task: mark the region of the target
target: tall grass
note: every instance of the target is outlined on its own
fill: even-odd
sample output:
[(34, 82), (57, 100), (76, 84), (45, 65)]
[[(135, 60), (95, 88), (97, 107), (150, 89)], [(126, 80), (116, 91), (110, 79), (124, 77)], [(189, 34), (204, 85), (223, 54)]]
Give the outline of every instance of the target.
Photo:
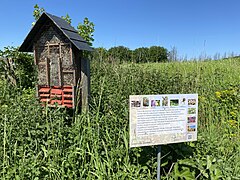
[(129, 148), (128, 105), (129, 94), (154, 94), (199, 93), (199, 134), (197, 142), (166, 145), (162, 147), (163, 154), (162, 163), (162, 177), (168, 179), (175, 179), (179, 178), (186, 179), (207, 179), (211, 178), (234, 179), (239, 178), (240, 171), (239, 112), (239, 99), (240, 59), (230, 59), (228, 60), (203, 62), (187, 62), (140, 64), (108, 64), (96, 62), (92, 62), (91, 77), (91, 101), (89, 114), (76, 114), (73, 119), (65, 110), (56, 108), (52, 109), (41, 107), (34, 96), (34, 90), (30, 89), (21, 90), (11, 87), (5, 81), (0, 81), (0, 138), (2, 142), (0, 148), (0, 178), (5, 179), (138, 179), (156, 179), (156, 147)]

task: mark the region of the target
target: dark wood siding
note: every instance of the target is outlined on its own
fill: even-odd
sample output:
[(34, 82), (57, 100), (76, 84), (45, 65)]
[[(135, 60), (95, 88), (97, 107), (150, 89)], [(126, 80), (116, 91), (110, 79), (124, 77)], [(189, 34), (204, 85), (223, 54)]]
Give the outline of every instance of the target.
[(72, 48), (70, 41), (65, 37), (63, 33), (56, 28), (53, 24), (49, 23), (42, 28), (42, 33), (39, 35), (37, 37), (34, 44), (35, 54), (35, 61), (38, 68), (38, 84), (41, 85), (58, 86), (67, 85), (74, 86), (76, 85), (75, 78), (75, 72), (73, 55)]

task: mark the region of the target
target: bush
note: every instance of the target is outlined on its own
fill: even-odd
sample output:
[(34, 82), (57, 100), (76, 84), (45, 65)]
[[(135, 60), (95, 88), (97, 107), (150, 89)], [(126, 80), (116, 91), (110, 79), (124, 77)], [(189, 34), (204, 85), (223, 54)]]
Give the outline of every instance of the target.
[(3, 51), (0, 50), (0, 74), (1, 78), (5, 79), (11, 84), (20, 87), (33, 87), (34, 83), (36, 79), (36, 73), (33, 58), (33, 56), (27, 53), (23, 53), (18, 51), (18, 48), (14, 47), (5, 47)]

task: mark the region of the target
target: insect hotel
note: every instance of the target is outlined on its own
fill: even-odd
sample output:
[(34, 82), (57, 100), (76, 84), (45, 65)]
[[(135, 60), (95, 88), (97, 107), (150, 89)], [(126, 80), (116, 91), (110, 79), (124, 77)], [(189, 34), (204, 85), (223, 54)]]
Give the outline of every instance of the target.
[(88, 103), (90, 78), (90, 65), (89, 60), (83, 57), (83, 51), (91, 51), (93, 50), (71, 25), (61, 18), (44, 12), (37, 21), (25, 39), (19, 50), (23, 52), (33, 52), (35, 64), (38, 70), (38, 84), (36, 88), (38, 98), (39, 96), (40, 101), (50, 106), (56, 106), (56, 104), (61, 107), (75, 108), (75, 107), (80, 105), (82, 109), (88, 107)]

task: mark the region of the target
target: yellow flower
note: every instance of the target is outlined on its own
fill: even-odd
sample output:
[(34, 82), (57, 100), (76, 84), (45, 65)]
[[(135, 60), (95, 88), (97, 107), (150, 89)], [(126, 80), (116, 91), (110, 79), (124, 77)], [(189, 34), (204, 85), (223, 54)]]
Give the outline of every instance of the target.
[(218, 90), (216, 93), (215, 91), (215, 94), (217, 98), (221, 98), (221, 94)]
[(199, 100), (201, 101), (205, 101), (207, 99), (203, 96), (199, 96)]
[(236, 117), (236, 113), (232, 111), (231, 110), (230, 115), (231, 115), (235, 117)]
[(236, 124), (238, 123), (234, 120), (230, 120), (228, 121), (229, 125), (234, 126), (238, 125)]

